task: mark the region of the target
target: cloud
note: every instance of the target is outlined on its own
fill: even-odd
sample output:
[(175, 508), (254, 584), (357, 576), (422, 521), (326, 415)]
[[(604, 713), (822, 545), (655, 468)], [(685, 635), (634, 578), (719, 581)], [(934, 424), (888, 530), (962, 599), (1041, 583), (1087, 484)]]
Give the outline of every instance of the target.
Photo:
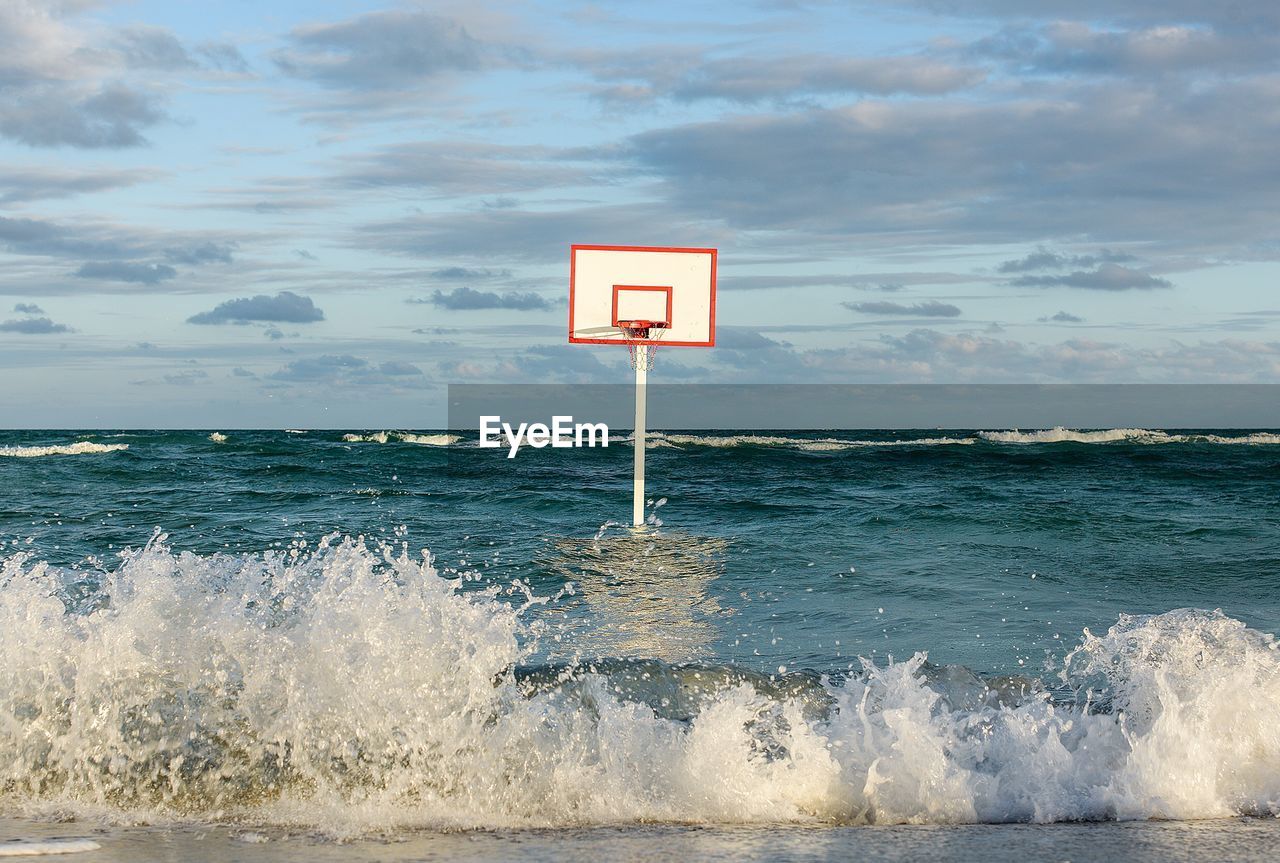
[(75, 4), (0, 3), (0, 43), (6, 47), (0, 59), (0, 136), (31, 146), (70, 146), (88, 148), (111, 148), (136, 146), (145, 142), (141, 131), (165, 118), (154, 96), (119, 80), (128, 67), (120, 56), (94, 49), (88, 35), (66, 21)]
[(1053, 315), (1045, 317), (1038, 318), (1038, 322), (1051, 322), (1074, 323), (1079, 323), (1084, 322), (1084, 318), (1071, 314), (1065, 311), (1060, 311)]
[(232, 369), (231, 375), (235, 377), (248, 378), (255, 378), (258, 376), (253, 372), (238, 366)]
[(571, 54), (571, 60), (608, 85), (595, 93), (607, 102), (636, 103), (663, 97), (684, 103), (713, 99), (746, 104), (828, 94), (896, 94), (939, 95), (973, 87), (986, 79), (985, 69), (972, 65), (960, 65), (924, 54), (871, 57), (852, 57), (810, 53), (780, 56), (741, 55), (709, 59), (699, 52), (682, 47), (659, 50), (588, 51)]
[(238, 244), (231, 242), (221, 243), (209, 241), (186, 246), (166, 249), (163, 254), (170, 262), (193, 265), (201, 265), (211, 263), (229, 263), (233, 262), (232, 253)]
[(99, 279), (153, 285), (165, 280), (175, 278), (178, 272), (172, 267), (164, 264), (148, 263), (137, 263), (121, 261), (111, 262), (92, 262), (82, 265), (74, 274), (78, 278)]
[[(197, 265), (228, 261), (237, 242), (215, 232), (192, 234), (125, 226), (86, 220), (65, 224), (29, 218), (7, 218), (0, 215), (0, 250), (12, 254), (82, 262), (75, 272), (75, 276), (134, 286), (131, 290), (148, 290), (177, 276), (176, 269), (158, 260)], [(42, 288), (51, 293), (69, 293), (78, 290), (62, 276), (64, 265), (48, 268), (49, 283)], [(0, 293), (29, 293), (30, 286), (13, 280), (0, 282)], [(191, 290), (188, 280), (183, 283), (184, 289)]]
[(120, 148), (137, 146), (147, 143), (140, 130), (164, 120), (166, 116), (156, 105), (154, 97), (118, 84), (106, 84), (83, 95), (70, 92), (63, 85), (29, 84), (23, 94), (0, 99), (0, 135), (31, 146), (46, 147), (65, 145), (82, 148)]
[(128, 187), (156, 179), (162, 175), (157, 171), (146, 169), (101, 169), (86, 171), (49, 168), (24, 167), (19, 168), (0, 169), (0, 202), (9, 204), (61, 198)]
[(666, 204), (691, 220), (721, 220), (732, 228), (789, 233), (785, 241), (857, 253), (911, 244), (917, 247), (1032, 242), (1071, 237), (1077, 242), (1145, 242), (1144, 252), (1275, 258), (1273, 220), (1267, 215), (1280, 193), (1280, 175), (1273, 170), (1273, 142), (1280, 137), (1280, 115), (1255, 109), (1280, 97), (1280, 78), (1206, 79), (1189, 88), (1134, 85), (1125, 88), (1057, 82), (1001, 99), (865, 100), (848, 106), (735, 116), (641, 132), (613, 151), (616, 158), (632, 161), (661, 182)]
[(169, 71), (196, 66), (196, 62), (181, 43), (170, 31), (156, 27), (136, 25), (119, 30), (116, 34), (112, 46), (128, 67)]
[(477, 281), (485, 281), (499, 279), (506, 279), (512, 277), (512, 270), (506, 269), (470, 268), (453, 266), (431, 271), (430, 276), (435, 279), (452, 281), (456, 280)]
[(1089, 271), (1074, 271), (1066, 274), (1042, 276), (1023, 276), (1013, 280), (1012, 284), (1021, 287), (1067, 287), (1106, 291), (1145, 290), (1172, 287), (1172, 283), (1165, 279), (1156, 277), (1144, 272), (1115, 264), (1103, 264), (1096, 269)]
[(0, 323), (0, 331), (30, 335), (51, 334), (73, 332), (70, 328), (65, 325), (56, 323), (46, 317), (38, 317), (9, 320)]
[(309, 323), (324, 320), (324, 314), (310, 298), (287, 291), (283, 291), (274, 296), (262, 295), (231, 300), (221, 303), (212, 310), (194, 315), (187, 319), (187, 323), (209, 325), (233, 323), (260, 322)]
[(667, 246), (715, 246), (730, 236), (722, 227), (690, 223), (688, 218), (661, 205), (637, 203), (611, 206), (591, 206), (559, 210), (487, 210), (411, 216), (404, 219), (367, 224), (359, 228), (355, 242), (361, 246), (404, 255), (434, 259), (443, 257), (484, 260), (499, 256), (506, 261), (566, 261), (570, 244), (590, 241), (595, 243)]
[(846, 302), (841, 304), (848, 309), (866, 314), (932, 317), (957, 317), (961, 315), (961, 310), (956, 306), (936, 301), (930, 301), (909, 305), (884, 301), (874, 302)]
[(145, 130), (169, 118), (163, 107), (164, 89), (177, 75), (198, 73), (202, 68), (228, 68), (245, 65), (237, 50), (228, 44), (207, 43), (198, 49), (199, 60), (167, 29), (138, 25), (114, 28), (97, 21), (81, 21), (78, 16), (96, 2), (21, 2), (0, 3), (0, 126), (0, 136), (34, 147), (121, 148), (146, 145)]
[(379, 372), (384, 375), (391, 376), (405, 376), (422, 375), (423, 373), (419, 367), (410, 363), (399, 361), (389, 361), (381, 363), (378, 367)]
[(1073, 267), (1092, 267), (1104, 263), (1123, 263), (1135, 260), (1134, 256), (1126, 253), (1115, 252), (1105, 249), (1094, 255), (1068, 255), (1051, 252), (1043, 247), (1023, 258), (1006, 261), (999, 265), (997, 271), (1003, 273), (1012, 273), (1067, 269)]
[(1190, 22), (1210, 24), (1229, 30), (1242, 29), (1274, 30), (1280, 27), (1280, 8), (1268, 0), (1234, 0), (1222, 3), (1205, 3), (1200, 0), (1125, 0), (1119, 3), (1112, 0), (968, 0), (962, 3), (955, 0), (900, 0), (900, 5), (912, 6), (951, 16), (970, 16), (982, 18), (1001, 18), (1055, 20), (1095, 20), (1146, 23)]
[(17, 303), (13, 308), (14, 312), (34, 315), (43, 314), (43, 309), (37, 305), (32, 303)]
[(336, 183), (347, 188), (390, 188), (395, 187), (427, 189), (443, 195), (471, 195), (522, 192), (604, 182), (581, 167), (569, 163), (570, 153), (546, 147), (498, 145), (482, 141), (443, 140), (394, 145), (360, 158), (348, 159)]
[(477, 70), (485, 63), (486, 50), (458, 21), (416, 10), (393, 10), (369, 13), (339, 23), (310, 25), (293, 29), (288, 38), (290, 46), (274, 55), (274, 61), (285, 74), (312, 81), (330, 88), (371, 91), (411, 89), (447, 73)]
[(187, 386), (191, 386), (208, 379), (209, 375), (206, 371), (198, 369), (185, 370), (170, 374), (165, 374), (163, 377), (164, 382), (172, 385)]
[(458, 287), (447, 294), (437, 289), (430, 297), (410, 300), (411, 303), (428, 304), (444, 309), (453, 310), (507, 309), (514, 310), (545, 310), (554, 307), (551, 303), (539, 294), (533, 293), (506, 292), (501, 294), (494, 292), (479, 291), (466, 287)]
[(290, 383), (363, 386), (374, 385), (421, 387), (425, 382), (422, 370), (416, 365), (403, 361), (389, 361), (378, 364), (364, 358), (348, 354), (326, 354), (294, 360), (267, 376), (271, 380)]

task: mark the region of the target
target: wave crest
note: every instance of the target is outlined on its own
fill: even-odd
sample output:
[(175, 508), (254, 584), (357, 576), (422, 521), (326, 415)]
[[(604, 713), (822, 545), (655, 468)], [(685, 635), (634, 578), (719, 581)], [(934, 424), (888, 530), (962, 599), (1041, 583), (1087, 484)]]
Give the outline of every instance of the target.
[(384, 431), (363, 435), (351, 433), (344, 434), (343, 440), (347, 442), (368, 442), (384, 444), (390, 442), (401, 442), (433, 446), (449, 446), (460, 440), (460, 436), (455, 434), (440, 433), (436, 434), (419, 434), (404, 432), (390, 432)]
[(81, 441), (73, 444), (65, 444), (42, 446), (8, 446), (0, 447), (0, 457), (39, 457), (57, 455), (71, 455), (105, 453), (130, 449), (128, 444), (103, 444), (87, 441)]
[(895, 823), (1202, 817), (1280, 812), (1280, 657), (1275, 640), (1217, 612), (1185, 610), (1149, 617), (1124, 617), (1101, 638), (1086, 633), (1052, 692), (1036, 679), (989, 679), (963, 668), (931, 666), (923, 654), (836, 681), (812, 674), (763, 675), (730, 666), (691, 668), (646, 661), (527, 670), (539, 631), (495, 591), (464, 593), (424, 560), (348, 538), (255, 555), (173, 553), (161, 537), (91, 578), (16, 554), (0, 566), (0, 801), (24, 811), (118, 812), (311, 826), (341, 834), (399, 827), (570, 825), (649, 821)]

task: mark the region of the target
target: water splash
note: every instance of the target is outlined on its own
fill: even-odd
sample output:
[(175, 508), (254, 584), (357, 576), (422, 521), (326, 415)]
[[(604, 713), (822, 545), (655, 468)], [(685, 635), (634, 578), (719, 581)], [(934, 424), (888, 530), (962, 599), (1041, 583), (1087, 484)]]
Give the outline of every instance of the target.
[(494, 589), (472, 593), (405, 551), (340, 536), (286, 551), (202, 556), (174, 551), (161, 536), (95, 571), (59, 569), (20, 552), (0, 562), (0, 799), (6, 810), (305, 826), (339, 834), (405, 827), (564, 825), (651, 821), (880, 823), (1207, 817), (1280, 813), (1280, 658), (1276, 640), (1218, 612), (1183, 610), (1147, 617), (1123, 617), (1103, 637), (1087, 633), (1052, 686), (1030, 679), (990, 679), (963, 668), (930, 666), (923, 654), (834, 679), (811, 673), (764, 675), (725, 665), (599, 660), (540, 667), (528, 664), (541, 632)]

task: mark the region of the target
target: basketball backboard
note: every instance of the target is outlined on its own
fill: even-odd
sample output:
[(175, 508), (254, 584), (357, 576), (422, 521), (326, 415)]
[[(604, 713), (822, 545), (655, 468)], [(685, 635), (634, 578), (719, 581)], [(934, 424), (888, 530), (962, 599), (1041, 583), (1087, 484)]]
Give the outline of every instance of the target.
[(603, 344), (638, 344), (648, 340), (635, 338), (618, 324), (642, 320), (655, 323), (653, 335), (662, 346), (713, 347), (715, 340), (716, 249), (688, 248), (576, 245), (571, 247), (569, 314), (569, 342), (574, 343)]

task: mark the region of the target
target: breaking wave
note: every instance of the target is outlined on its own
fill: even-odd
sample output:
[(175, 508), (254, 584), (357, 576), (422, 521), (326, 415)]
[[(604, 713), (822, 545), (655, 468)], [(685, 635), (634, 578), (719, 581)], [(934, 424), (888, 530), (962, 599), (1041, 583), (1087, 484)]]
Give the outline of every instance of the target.
[(766, 447), (781, 447), (812, 451), (827, 451), (863, 448), (918, 446), (969, 445), (976, 441), (972, 438), (955, 438), (951, 437), (872, 440), (854, 440), (831, 438), (808, 438), (747, 434), (719, 435), (701, 435), (654, 432), (650, 434), (650, 444), (656, 440), (672, 446), (701, 446), (727, 448), (747, 446)]
[(550, 666), (531, 663), (540, 633), (519, 604), (545, 601), (520, 590), (514, 603), (494, 589), (464, 592), (423, 558), (337, 536), (284, 551), (203, 556), (172, 551), (159, 536), (110, 567), (62, 570), (20, 552), (0, 564), (0, 806), (26, 815), (45, 812), (303, 825), (341, 835), (393, 828), (675, 822), (941, 823), (1207, 817), (1280, 813), (1280, 652), (1274, 639), (1218, 612), (1180, 610), (1154, 616), (1124, 616), (1102, 636), (1085, 633), (1057, 680), (984, 677), (960, 666), (931, 666), (923, 654), (835, 679), (808, 672), (768, 675), (730, 665), (675, 665), (639, 658)]
[(39, 457), (55, 455), (72, 455), (115, 452), (129, 449), (129, 444), (101, 444), (88, 441), (82, 441), (72, 444), (40, 446), (8, 446), (0, 447), (0, 456), (7, 457)]
[(1138, 428), (1121, 428), (1094, 430), (1074, 430), (1060, 427), (1050, 429), (1027, 431), (980, 431), (977, 435), (987, 441), (995, 443), (1030, 444), (1055, 443), (1083, 443), (1088, 444), (1126, 442), (1153, 444), (1188, 443), (1240, 444), (1252, 445), (1280, 444), (1280, 434), (1262, 432), (1233, 436), (1210, 434), (1181, 434)]
[(343, 440), (347, 442), (368, 442), (384, 444), (390, 442), (401, 442), (432, 446), (448, 446), (460, 441), (460, 435), (443, 433), (431, 434), (419, 434), (404, 432), (390, 432), (385, 431), (362, 435), (349, 433), (343, 435)]

